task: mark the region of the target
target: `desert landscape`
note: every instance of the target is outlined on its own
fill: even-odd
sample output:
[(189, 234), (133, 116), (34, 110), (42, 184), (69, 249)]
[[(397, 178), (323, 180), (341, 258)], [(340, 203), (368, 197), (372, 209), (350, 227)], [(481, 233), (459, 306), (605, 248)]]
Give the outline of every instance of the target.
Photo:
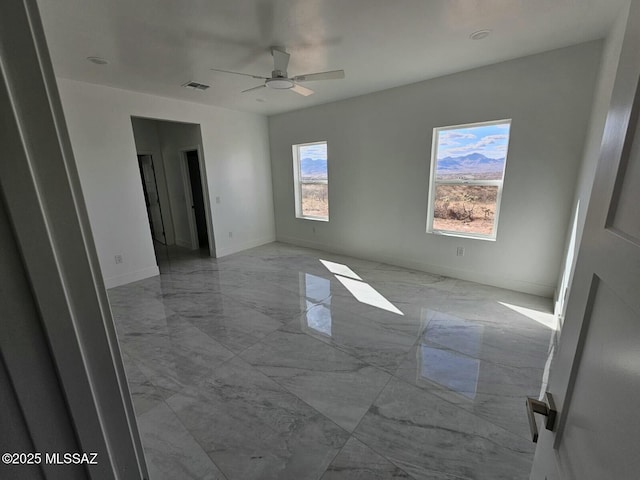
[(301, 185), (302, 209), (303, 216), (321, 217), (328, 218), (329, 213), (328, 196), (328, 187), (327, 183), (304, 183)]
[[(477, 150), (464, 154), (448, 155), (438, 159), (436, 163), (434, 188), (435, 192), (433, 230), (490, 236), (493, 235), (499, 188), (496, 183), (502, 181), (506, 158), (496, 156), (488, 157), (479, 151), (504, 145), (505, 151), (508, 133), (495, 133), (500, 132), (508, 131), (508, 124), (483, 126), (442, 132), (439, 135), (440, 148), (444, 151), (455, 153), (462, 146), (467, 149)], [(326, 144), (318, 144), (300, 146), (299, 182), (302, 217), (329, 218), (328, 196), (328, 174), (326, 152)], [(485, 181), (494, 185), (478, 184)]]
[(434, 211), (433, 230), (439, 230), (486, 235), (492, 235), (495, 215), (498, 188), (494, 186), (458, 184), (436, 185)]

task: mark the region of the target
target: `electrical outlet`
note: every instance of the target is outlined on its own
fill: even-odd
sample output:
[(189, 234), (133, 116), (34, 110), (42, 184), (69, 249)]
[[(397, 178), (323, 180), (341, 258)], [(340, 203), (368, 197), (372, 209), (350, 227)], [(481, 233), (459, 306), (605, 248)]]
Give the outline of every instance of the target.
[(215, 198), (216, 202), (216, 204), (220, 204), (221, 202), (220, 196), (216, 196)]
[(457, 247), (457, 250), (456, 255), (459, 256), (464, 256), (465, 252), (465, 251), (464, 247)]
[(229, 234), (229, 238), (232, 238), (233, 236), (233, 232), (230, 231)]
[(116, 264), (121, 264), (123, 263), (123, 259), (122, 255), (115, 255), (114, 259)]

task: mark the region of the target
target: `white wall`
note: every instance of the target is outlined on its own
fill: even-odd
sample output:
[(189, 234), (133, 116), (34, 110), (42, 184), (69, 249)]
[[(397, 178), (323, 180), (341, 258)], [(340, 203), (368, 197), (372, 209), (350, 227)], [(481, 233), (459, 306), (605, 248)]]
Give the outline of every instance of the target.
[[(220, 197), (220, 203), (213, 202), (212, 207), (217, 255), (221, 256), (272, 241), (275, 237), (268, 144), (267, 121), (262, 116), (63, 79), (58, 79), (61, 98), (104, 278), (108, 288), (157, 274), (157, 268), (147, 220), (131, 121), (132, 116), (200, 124), (211, 198)], [(114, 255), (123, 255), (123, 264), (115, 264)]]
[[(191, 248), (191, 233), (188, 215), (192, 215), (191, 210), (191, 204), (187, 205), (187, 192), (185, 192), (181, 162), (183, 162), (182, 150), (186, 148), (194, 148), (200, 146), (202, 142), (198, 125), (170, 122), (157, 122), (166, 172), (166, 176), (174, 223), (176, 243), (184, 247)], [(200, 174), (205, 175), (206, 171)]]
[[(576, 180), (587, 129), (602, 42), (592, 42), (351, 99), (270, 117), (269, 122), (277, 240), (315, 247), (541, 295), (552, 296), (556, 287)], [(433, 128), (437, 127), (505, 118), (513, 119), (497, 241), (472, 240), (425, 233), (431, 139)], [(325, 223), (295, 218), (291, 144), (328, 140), (330, 221)], [(457, 246), (465, 247), (465, 257), (456, 257)]]
[(175, 245), (175, 236), (171, 208), (167, 186), (167, 180), (164, 166), (161, 143), (158, 130), (158, 122), (154, 120), (150, 120), (141, 118), (132, 118), (131, 120), (134, 133), (134, 138), (138, 154), (151, 154), (155, 171), (158, 194), (165, 234), (166, 241), (168, 245)]
[(597, 164), (599, 157), (604, 128), (612, 93), (621, 52), (628, 15), (630, 2), (626, 2), (605, 42), (601, 59), (601, 64), (593, 103), (589, 128), (582, 161), (572, 203), (571, 222), (567, 234), (563, 266), (558, 284), (556, 312), (562, 318), (564, 314), (565, 292), (570, 288), (575, 262), (579, 248), (582, 235)]

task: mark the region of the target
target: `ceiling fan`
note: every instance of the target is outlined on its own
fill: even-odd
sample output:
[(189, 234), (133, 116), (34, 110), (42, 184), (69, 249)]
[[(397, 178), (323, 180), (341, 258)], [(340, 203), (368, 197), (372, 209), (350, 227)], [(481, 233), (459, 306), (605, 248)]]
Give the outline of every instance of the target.
[(324, 80), (341, 79), (345, 78), (345, 74), (344, 70), (338, 70), (301, 75), (289, 77), (287, 71), (290, 55), (282, 49), (278, 47), (272, 47), (271, 51), (274, 61), (274, 68), (270, 77), (261, 76), (212, 68), (210, 70), (226, 73), (251, 77), (252, 78), (264, 80), (264, 84), (241, 91), (244, 93), (267, 87), (277, 90), (290, 90), (302, 96), (308, 96), (314, 93), (314, 91), (299, 84), (300, 82)]

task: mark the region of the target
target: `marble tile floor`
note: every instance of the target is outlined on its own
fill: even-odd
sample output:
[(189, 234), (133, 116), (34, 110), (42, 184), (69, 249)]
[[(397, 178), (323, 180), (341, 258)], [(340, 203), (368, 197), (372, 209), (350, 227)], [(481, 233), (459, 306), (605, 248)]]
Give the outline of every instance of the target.
[(310, 249), (274, 243), (215, 260), (180, 248), (158, 251), (161, 276), (108, 290), (151, 480), (212, 479), (241, 480), (264, 479), (292, 480), (389, 479), (528, 479), (534, 448), (530, 440), (524, 405), (526, 396), (538, 396), (554, 332), (541, 319), (549, 320), (552, 306), (548, 299)]

